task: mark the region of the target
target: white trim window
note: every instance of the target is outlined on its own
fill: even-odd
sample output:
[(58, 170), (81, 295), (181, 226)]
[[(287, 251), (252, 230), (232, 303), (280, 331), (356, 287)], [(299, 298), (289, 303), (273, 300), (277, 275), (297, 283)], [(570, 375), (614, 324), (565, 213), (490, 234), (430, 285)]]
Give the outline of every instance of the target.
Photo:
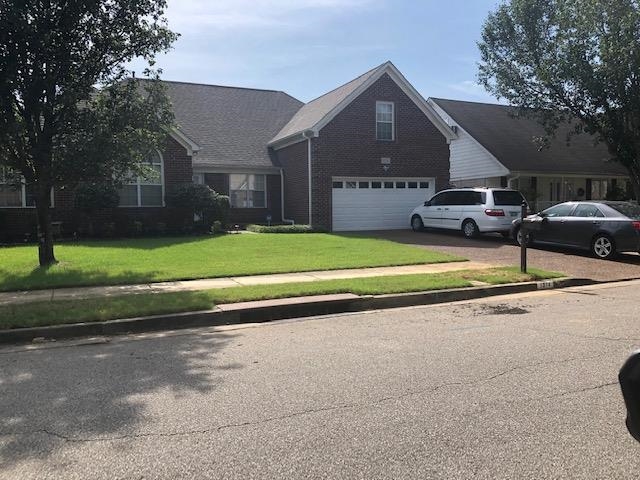
[(258, 174), (229, 174), (229, 194), (230, 204), (232, 208), (266, 208), (266, 176)]
[[(0, 167), (0, 208), (30, 208), (35, 207), (35, 199), (31, 189), (27, 187), (23, 177), (15, 174), (10, 167)], [(53, 197), (50, 204), (53, 205)]]
[(376, 101), (376, 139), (384, 141), (393, 141), (395, 138), (394, 111), (394, 103), (390, 102)]
[(164, 181), (163, 160), (161, 155), (157, 152), (145, 165), (149, 173), (143, 176), (135, 176), (131, 175), (124, 183), (118, 192), (120, 199), (119, 207), (162, 207), (164, 195)]

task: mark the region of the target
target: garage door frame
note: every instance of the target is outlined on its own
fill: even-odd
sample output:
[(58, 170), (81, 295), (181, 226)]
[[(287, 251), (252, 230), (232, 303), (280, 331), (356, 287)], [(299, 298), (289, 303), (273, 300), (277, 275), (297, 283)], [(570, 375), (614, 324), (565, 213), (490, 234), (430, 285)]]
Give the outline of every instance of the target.
[[(331, 192), (332, 204), (332, 231), (384, 230), (409, 228), (409, 215), (412, 209), (435, 194), (435, 177), (364, 177), (337, 176), (332, 178)], [(377, 205), (372, 209), (371, 204)], [(340, 182), (342, 186), (338, 189)], [(400, 183), (404, 188), (399, 187)]]

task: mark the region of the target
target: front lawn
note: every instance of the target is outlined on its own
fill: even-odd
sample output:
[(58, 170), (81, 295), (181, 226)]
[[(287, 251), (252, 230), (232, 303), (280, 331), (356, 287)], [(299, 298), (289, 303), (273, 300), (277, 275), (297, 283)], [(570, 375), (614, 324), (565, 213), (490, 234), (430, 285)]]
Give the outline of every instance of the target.
[(17, 246), (0, 248), (0, 291), (39, 289), (56, 287), (125, 284), (276, 273), (449, 262), (464, 259), (384, 240), (342, 235), (308, 234), (232, 234), (216, 236), (118, 240), (63, 243), (56, 246), (56, 256), (60, 263), (47, 269), (37, 268), (37, 248), (33, 246)]
[(71, 323), (101, 321), (113, 319), (211, 309), (218, 304), (268, 299), (343, 293), (352, 293), (360, 295), (369, 295), (436, 290), (472, 286), (472, 281), (479, 281), (494, 285), (559, 277), (561, 274), (532, 269), (526, 274), (520, 273), (517, 268), (503, 267), (494, 269), (461, 271), (433, 274), (400, 275), (285, 284), (236, 287), (194, 292), (181, 292), (157, 294), (140, 294), (79, 300), (63, 300), (12, 305), (0, 307), (0, 329), (16, 328)]

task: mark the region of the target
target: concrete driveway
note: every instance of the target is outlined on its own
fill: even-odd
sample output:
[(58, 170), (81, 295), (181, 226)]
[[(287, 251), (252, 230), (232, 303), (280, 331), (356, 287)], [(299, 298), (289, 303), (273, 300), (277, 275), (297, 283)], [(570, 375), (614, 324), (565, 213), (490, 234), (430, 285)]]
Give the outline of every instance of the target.
[[(459, 232), (430, 230), (417, 233), (410, 230), (366, 232), (367, 236), (387, 239), (397, 242), (455, 254), (473, 261), (489, 263), (497, 265), (520, 265), (520, 247), (514, 244), (512, 240), (493, 234), (483, 235), (476, 239), (467, 239)], [(528, 250), (528, 266), (561, 272), (573, 277), (600, 280), (620, 280), (640, 277), (640, 254), (622, 254), (613, 260), (602, 260), (591, 257), (588, 252), (542, 246), (536, 246)]]

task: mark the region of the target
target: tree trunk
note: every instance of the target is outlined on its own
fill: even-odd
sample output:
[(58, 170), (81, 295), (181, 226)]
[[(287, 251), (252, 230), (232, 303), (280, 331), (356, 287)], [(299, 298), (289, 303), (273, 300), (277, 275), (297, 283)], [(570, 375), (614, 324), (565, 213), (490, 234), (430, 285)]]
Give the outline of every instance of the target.
[(39, 266), (46, 267), (51, 265), (57, 263), (54, 254), (53, 236), (52, 231), (50, 208), (50, 195), (51, 189), (44, 185), (38, 185), (36, 191), (36, 196), (35, 200), (36, 206), (38, 226), (38, 242)]
[(640, 169), (639, 169), (633, 165), (628, 167), (628, 170), (630, 174), (630, 180), (633, 190), (635, 198), (636, 203), (640, 203)]

